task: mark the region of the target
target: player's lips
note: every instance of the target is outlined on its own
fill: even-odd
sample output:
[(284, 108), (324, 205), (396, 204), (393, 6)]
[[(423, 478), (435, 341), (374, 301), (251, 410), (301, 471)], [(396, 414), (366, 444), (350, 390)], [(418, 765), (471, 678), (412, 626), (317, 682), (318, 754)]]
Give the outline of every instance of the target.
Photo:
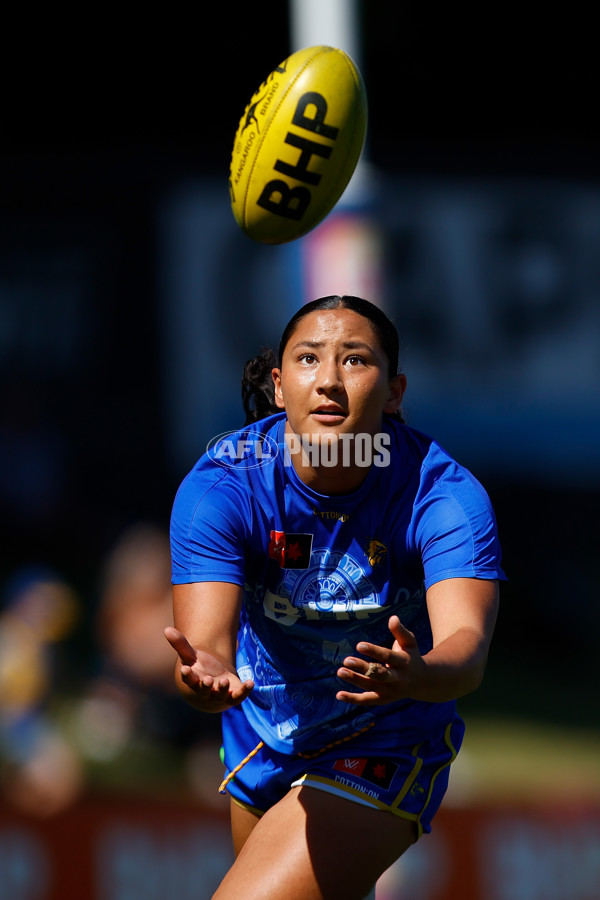
[(311, 417), (320, 422), (327, 423), (338, 423), (344, 420), (347, 415), (347, 411), (336, 405), (325, 405), (317, 408), (311, 412)]

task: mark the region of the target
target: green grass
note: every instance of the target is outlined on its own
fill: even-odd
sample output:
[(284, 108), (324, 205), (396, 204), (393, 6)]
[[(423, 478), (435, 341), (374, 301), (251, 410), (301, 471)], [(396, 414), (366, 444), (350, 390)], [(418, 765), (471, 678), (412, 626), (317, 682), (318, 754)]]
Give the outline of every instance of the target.
[(453, 768), (449, 798), (450, 802), (460, 803), (477, 802), (540, 802), (600, 803), (600, 730), (534, 722), (515, 718), (488, 718), (484, 716), (463, 713), (468, 727), (462, 749)]

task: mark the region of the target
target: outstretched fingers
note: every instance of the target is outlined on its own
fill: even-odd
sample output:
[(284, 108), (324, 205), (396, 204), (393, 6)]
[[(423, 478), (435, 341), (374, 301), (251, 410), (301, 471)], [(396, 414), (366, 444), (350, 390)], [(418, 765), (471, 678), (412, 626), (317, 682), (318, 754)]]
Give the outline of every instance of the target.
[(231, 699), (236, 705), (240, 703), (250, 694), (254, 687), (254, 683), (251, 679), (240, 684), (240, 686), (231, 691)]
[(183, 697), (201, 711), (212, 712), (219, 712), (229, 707), (240, 704), (254, 688), (253, 680), (240, 681), (233, 664), (223, 657), (209, 650), (193, 647), (183, 633), (174, 627), (170, 626), (164, 630), (165, 637), (180, 658), (176, 669), (176, 683), (180, 690), (184, 684), (188, 691), (182, 690)]
[(397, 615), (394, 615), (389, 618), (388, 626), (395, 640), (397, 646), (405, 651), (418, 650), (418, 643), (413, 633), (404, 626)]
[(393, 647), (389, 648), (366, 642), (358, 642), (356, 649), (365, 658), (355, 657), (347, 657), (338, 671), (338, 677), (352, 686), (355, 690), (341, 690), (336, 695), (337, 699), (356, 705), (379, 705), (402, 699), (407, 696), (406, 690), (412, 656), (418, 652), (418, 645), (413, 633), (404, 627), (397, 616), (391, 616), (388, 625), (394, 639)]
[(164, 631), (165, 636), (167, 640), (179, 656), (184, 667), (189, 667), (193, 666), (197, 658), (196, 650), (192, 646), (182, 632), (172, 626), (168, 626)]

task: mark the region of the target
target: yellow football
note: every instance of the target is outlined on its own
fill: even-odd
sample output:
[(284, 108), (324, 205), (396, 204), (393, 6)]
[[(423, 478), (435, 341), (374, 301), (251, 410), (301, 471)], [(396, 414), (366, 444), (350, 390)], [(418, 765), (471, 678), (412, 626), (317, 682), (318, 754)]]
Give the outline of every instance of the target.
[(363, 147), (367, 123), (367, 97), (362, 77), (352, 59), (341, 50), (327, 46), (315, 46), (295, 52), (274, 69), (250, 99), (236, 131), (230, 167), (230, 194), (233, 213), (241, 229), (252, 239), (267, 244), (280, 244), (300, 237), (316, 226), (333, 208), (345, 189), (355, 169)]

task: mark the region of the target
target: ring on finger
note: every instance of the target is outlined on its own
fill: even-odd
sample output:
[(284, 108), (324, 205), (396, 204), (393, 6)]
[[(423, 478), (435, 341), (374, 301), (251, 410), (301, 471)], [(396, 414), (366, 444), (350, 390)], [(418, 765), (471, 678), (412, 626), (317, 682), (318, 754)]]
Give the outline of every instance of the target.
[(386, 667), (377, 663), (370, 663), (365, 674), (368, 677), (375, 680), (380, 680), (382, 681), (387, 679), (389, 675), (388, 671)]

